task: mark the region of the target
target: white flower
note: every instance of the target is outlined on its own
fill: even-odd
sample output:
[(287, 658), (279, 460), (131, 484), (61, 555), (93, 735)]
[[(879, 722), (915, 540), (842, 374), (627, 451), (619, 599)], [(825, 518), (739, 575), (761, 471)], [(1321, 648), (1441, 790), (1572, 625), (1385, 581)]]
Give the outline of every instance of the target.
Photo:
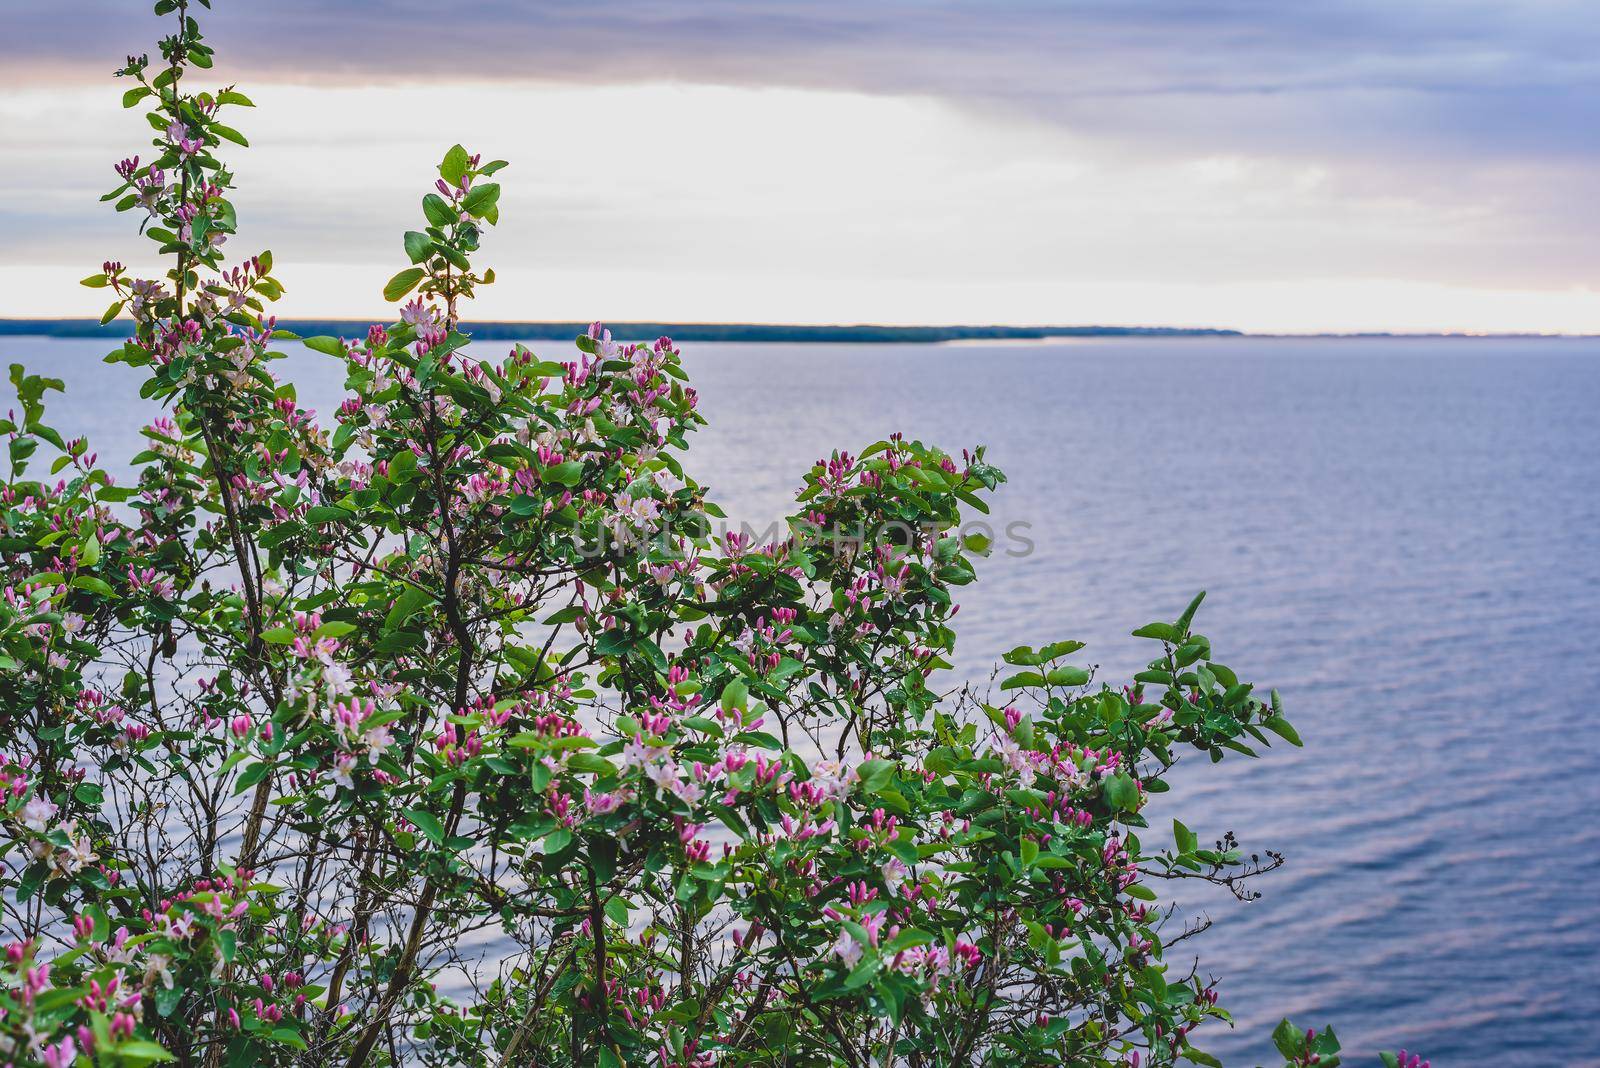
[(74, 874), (95, 860), (97, 855), (93, 851), (87, 838), (74, 838), (66, 849), (62, 850), (57, 856), (57, 862), (67, 874)]
[(910, 871), (903, 862), (896, 858), (891, 858), (879, 868), (890, 896), (897, 896)]
[(355, 784), (351, 775), (356, 763), (356, 758), (354, 754), (342, 752), (335, 759), (334, 769), (331, 777), (337, 785), (348, 788), (353, 788)]
[(824, 760), (817, 763), (812, 769), (811, 784), (827, 799), (841, 799), (849, 793), (851, 786), (860, 778), (855, 768), (841, 762)]
[(114, 934), (104, 954), (107, 962), (113, 964), (127, 964), (133, 959), (135, 948), (128, 945), (129, 933), (126, 926), (121, 926)]
[(647, 746), (637, 737), (633, 737), (625, 744), (622, 755), (624, 768), (645, 768), (651, 765), (657, 758), (657, 753), (654, 747)]
[(360, 740), (370, 755), (377, 757), (386, 751), (393, 743), (393, 736), (389, 725), (383, 724), (367, 730)]
[(678, 769), (675, 763), (670, 760), (666, 760), (649, 768), (646, 773), (648, 778), (660, 789), (665, 791), (674, 789), (676, 785)]
[(172, 989), (174, 985), (174, 980), (170, 969), (171, 959), (168, 955), (158, 953), (150, 956), (147, 961), (143, 984), (148, 988), (157, 979), (165, 989)]
[(624, 493), (615, 498), (613, 511), (606, 518), (607, 525), (612, 529), (613, 533), (619, 535), (627, 528), (646, 530), (653, 529), (657, 523), (660, 510), (658, 502), (649, 497), (633, 498), (630, 494)]
[(863, 948), (846, 930), (842, 930), (832, 948), (832, 952), (839, 957), (846, 967), (853, 967), (863, 954)]
[(401, 317), (402, 322), (418, 327), (419, 332), (423, 329), (437, 325), (438, 320), (435, 310), (431, 307), (424, 305), (420, 299), (415, 299), (402, 306)]
[(1030, 786), (1036, 777), (1035, 766), (1031, 754), (1016, 743), (1014, 739), (1008, 735), (997, 738), (991, 745), (991, 755), (1003, 761), (1009, 768), (1017, 773), (1019, 780), (1024, 787)]
[(350, 693), (353, 688), (351, 684), (351, 675), (347, 667), (342, 664), (336, 662), (327, 664), (324, 668), (322, 674), (322, 680), (329, 693), (336, 696)]
[(46, 830), (50, 821), (58, 811), (58, 807), (45, 796), (36, 794), (25, 803), (20, 814), (23, 826), (33, 831), (42, 832)]

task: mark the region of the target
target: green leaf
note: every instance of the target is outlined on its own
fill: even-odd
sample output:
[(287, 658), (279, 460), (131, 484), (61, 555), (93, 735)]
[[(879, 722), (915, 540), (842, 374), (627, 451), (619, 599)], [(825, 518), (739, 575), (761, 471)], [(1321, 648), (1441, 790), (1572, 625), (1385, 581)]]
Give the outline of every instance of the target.
[(423, 277), (425, 273), (421, 267), (412, 267), (399, 272), (385, 285), (383, 293), (385, 300), (392, 302), (398, 302), (413, 290)]
[(1180, 821), (1173, 819), (1173, 829), (1175, 841), (1180, 853), (1190, 853), (1196, 850), (1198, 846), (1198, 837)]
[(588, 752), (577, 752), (567, 758), (567, 765), (570, 770), (575, 772), (602, 776), (616, 774), (616, 767), (603, 757)]
[(398, 598), (386, 617), (384, 624), (385, 629), (391, 630), (402, 624), (425, 605), (433, 601), (432, 595), (420, 588), (409, 587)]
[(428, 194), (423, 201), (424, 214), (430, 224), (441, 227), (448, 227), (454, 224), (458, 218), (458, 213), (446, 200), (437, 194)]
[(1295, 728), (1280, 714), (1275, 712), (1262, 722), (1264, 726), (1297, 747), (1301, 747), (1303, 743)]
[(175, 984), (171, 989), (161, 984), (154, 984), (155, 1005), (158, 1015), (164, 1018), (171, 1016), (180, 1002), (185, 991), (185, 986)]
[(115, 1057), (124, 1062), (136, 1065), (176, 1060), (175, 1056), (153, 1041), (139, 1039), (135, 1039), (115, 1045)]
[(388, 473), (389, 482), (399, 485), (409, 481), (415, 475), (417, 468), (417, 456), (411, 449), (407, 448), (399, 451), (390, 459)]
[(869, 794), (878, 792), (887, 785), (894, 769), (894, 765), (891, 761), (879, 758), (875, 758), (862, 763), (857, 769), (864, 790)]
[(98, 562), (101, 555), (101, 546), (97, 536), (92, 533), (82, 546), (79, 556), (79, 563), (86, 567), (94, 567)]
[(409, 259), (414, 264), (423, 262), (430, 254), (434, 247), (433, 239), (423, 233), (415, 231), (407, 231), (404, 235), (404, 248)]
[(1087, 685), (1090, 680), (1090, 674), (1086, 669), (1072, 666), (1065, 666), (1051, 669), (1046, 676), (1046, 681), (1053, 686), (1077, 687)]
[(864, 957), (849, 974), (845, 980), (842, 989), (846, 991), (851, 991), (867, 984), (874, 978), (882, 966), (882, 959), (876, 951), (869, 950)]
[(1132, 636), (1144, 638), (1157, 639), (1168, 642), (1176, 642), (1181, 638), (1181, 632), (1170, 623), (1155, 622), (1143, 626), (1132, 632)]
[(1119, 772), (1103, 780), (1104, 797), (1107, 803), (1115, 809), (1131, 812), (1137, 808), (1139, 800), (1139, 791), (1133, 779), (1124, 772)]
[(721, 694), (720, 705), (725, 710), (744, 710), (747, 706), (749, 692), (747, 683), (741, 678), (734, 678), (724, 688)]
[(1034, 736), (1034, 726), (1031, 715), (1024, 715), (1018, 722), (1012, 733), (1018, 744), (1025, 748), (1032, 748)]
[(1007, 690), (1041, 686), (1045, 684), (1045, 678), (1039, 672), (1025, 671), (1013, 675), (1002, 681), (1000, 689)]
[(463, 198), (461, 204), (463, 209), (475, 217), (481, 218), (491, 210), (497, 202), (501, 187), (496, 183), (486, 183), (473, 187)]
[(583, 461), (573, 460), (545, 468), (541, 475), (542, 480), (552, 481), (565, 486), (574, 486), (581, 480), (584, 466)]
[(1187, 635), (1189, 626), (1197, 610), (1206, 596), (1205, 590), (1197, 594), (1177, 621), (1175, 627), (1181, 635)]
[(242, 134), (230, 127), (214, 122), (208, 129), (219, 137), (244, 147), (248, 147), (248, 142)]
[(234, 793), (235, 797), (256, 785), (265, 778), (273, 769), (273, 765), (269, 763), (259, 762), (251, 765), (241, 774), (235, 785)]
[(300, 1050), (306, 1050), (308, 1047), (304, 1040), (295, 1028), (287, 1026), (280, 1026), (272, 1029), (271, 1036), (274, 1041), (288, 1045)]
[(457, 185), (465, 176), (471, 165), (471, 155), (458, 143), (449, 149), (439, 167), (439, 173), (444, 180), (451, 185)]
[(1304, 1032), (1293, 1024), (1287, 1018), (1283, 1018), (1272, 1033), (1273, 1042), (1280, 1054), (1287, 1060), (1297, 1059), (1303, 1050), (1304, 1042)]
[(313, 638), (317, 639), (328, 638), (340, 638), (353, 632), (357, 629), (356, 625), (346, 621), (335, 620), (323, 623), (313, 632)]
[(338, 338), (327, 336), (314, 336), (303, 339), (302, 344), (307, 348), (320, 353), (341, 358), (345, 356), (347, 351), (342, 341)]
[(443, 826), (437, 818), (427, 811), (416, 808), (404, 808), (401, 813), (407, 820), (418, 828), (426, 838), (436, 846), (442, 845), (445, 836)]

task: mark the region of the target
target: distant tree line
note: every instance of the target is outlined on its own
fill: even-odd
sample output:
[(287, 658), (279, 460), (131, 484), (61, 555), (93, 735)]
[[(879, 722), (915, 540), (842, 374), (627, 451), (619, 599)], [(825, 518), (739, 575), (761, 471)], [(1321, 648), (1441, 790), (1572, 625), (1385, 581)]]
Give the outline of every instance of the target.
[[(1243, 336), (1239, 330), (1116, 326), (903, 326), (866, 324), (836, 325), (624, 322), (612, 326), (618, 336), (643, 337), (668, 336), (680, 341), (715, 342), (926, 343), (959, 340), (1025, 340), (1061, 337), (1102, 337)], [(112, 337), (129, 335), (134, 324), (122, 319), (103, 325), (92, 319), (0, 319), (0, 335), (25, 335), (59, 337)], [(479, 340), (570, 339), (584, 333), (590, 324), (574, 322), (463, 322), (462, 331)], [(351, 320), (283, 320), (279, 326), (304, 336), (361, 334), (368, 324)]]

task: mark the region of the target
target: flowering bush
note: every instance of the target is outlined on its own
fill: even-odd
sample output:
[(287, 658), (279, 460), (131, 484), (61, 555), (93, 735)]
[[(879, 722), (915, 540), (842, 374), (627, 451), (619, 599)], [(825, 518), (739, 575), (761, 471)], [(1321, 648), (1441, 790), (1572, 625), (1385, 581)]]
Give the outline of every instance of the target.
[[(1154, 659), (1128, 686), (1107, 685), (1072, 663), (1076, 641), (1016, 647), (997, 698), (930, 688), (954, 647), (952, 591), (975, 577), (960, 520), (1003, 480), (978, 449), (958, 456), (897, 437), (819, 461), (806, 475), (786, 538), (766, 543), (711, 528), (721, 514), (682, 465), (688, 436), (702, 420), (672, 341), (620, 345), (596, 325), (567, 362), (547, 362), (520, 345), (500, 360), (474, 358), (457, 324), (460, 304), (494, 277), (473, 260), (498, 211), (497, 163), (451, 148), (386, 298), (406, 302), (395, 322), (354, 339), (303, 339), (344, 369), (347, 399), (325, 424), (270, 372), (284, 339), (265, 307), (281, 295), (269, 252), (227, 266), (232, 178), (218, 150), (246, 139), (223, 120), (251, 102), (237, 91), (189, 92), (189, 74), (212, 60), (184, 0), (159, 0), (178, 25), (155, 63), (130, 57), (124, 106), (149, 105), (154, 150), (117, 165), (116, 209), (136, 212), (172, 268), (154, 280), (109, 263), (85, 284), (110, 290), (136, 331), (107, 361), (133, 368), (168, 415), (147, 427), (135, 484), (116, 486), (82, 439), (68, 440), (42, 420), (55, 381), (16, 369), (0, 539), (9, 578), (0, 614), (0, 833), (7, 945), (0, 971), (0, 1057), (11, 1063), (700, 1065), (1215, 1064), (1190, 1038), (1225, 1015), (1213, 985), (1166, 959), (1165, 918), (1150, 883), (1167, 878), (1236, 883), (1266, 868), (1175, 823), (1169, 844), (1139, 814), (1182, 752), (1249, 754), (1272, 733), (1299, 744), (1280, 709), (1218, 661), (1186, 612), (1140, 629)], [(1337, 1042), (1285, 1025), (1276, 1038), (1292, 1063), (1336, 1063)]]

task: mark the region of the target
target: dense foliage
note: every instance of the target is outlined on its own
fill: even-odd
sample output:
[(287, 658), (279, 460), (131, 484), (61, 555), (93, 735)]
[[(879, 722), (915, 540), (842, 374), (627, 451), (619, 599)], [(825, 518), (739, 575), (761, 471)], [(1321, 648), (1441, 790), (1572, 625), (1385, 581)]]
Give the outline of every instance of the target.
[[(168, 414), (147, 427), (135, 484), (116, 486), (81, 439), (67, 440), (43, 421), (52, 380), (15, 369), (0, 543), (9, 580), (0, 609), (0, 824), (6, 957), (0, 968), (0, 1054), (11, 1063), (704, 1065), (1215, 1064), (1190, 1041), (1225, 1014), (1209, 981), (1168, 959), (1169, 936), (1151, 882), (1180, 877), (1234, 884), (1257, 870), (1227, 840), (1210, 847), (1181, 823), (1156, 834), (1139, 815), (1181, 753), (1248, 755), (1272, 733), (1299, 744), (1282, 711), (1217, 660), (1187, 611), (1139, 629), (1153, 660), (1128, 686), (1108, 685), (1073, 663), (1076, 641), (1018, 646), (996, 697), (932, 689), (954, 646), (952, 590), (970, 581), (982, 542), (959, 529), (1003, 478), (978, 449), (957, 456), (896, 436), (809, 469), (785, 537), (765, 543), (715, 528), (720, 514), (681, 462), (700, 415), (672, 341), (618, 345), (598, 325), (558, 364), (517, 345), (501, 360), (472, 357), (457, 322), (461, 303), (494, 278), (473, 261), (498, 212), (497, 163), (451, 148), (385, 296), (405, 303), (396, 321), (355, 339), (307, 338), (304, 345), (343, 366), (348, 399), (323, 423), (271, 371), (284, 335), (264, 311), (281, 293), (269, 253), (227, 262), (235, 220), (221, 148), (246, 139), (226, 121), (248, 98), (187, 88), (212, 58), (185, 3), (160, 0), (179, 25), (156, 62), (130, 57), (124, 105), (149, 107), (153, 151), (117, 165), (116, 209), (136, 214), (171, 266), (163, 278), (136, 278), (115, 262), (85, 283), (110, 290), (135, 333), (111, 355)], [(1276, 1039), (1293, 1064), (1335, 1064), (1336, 1041), (1284, 1025)]]

